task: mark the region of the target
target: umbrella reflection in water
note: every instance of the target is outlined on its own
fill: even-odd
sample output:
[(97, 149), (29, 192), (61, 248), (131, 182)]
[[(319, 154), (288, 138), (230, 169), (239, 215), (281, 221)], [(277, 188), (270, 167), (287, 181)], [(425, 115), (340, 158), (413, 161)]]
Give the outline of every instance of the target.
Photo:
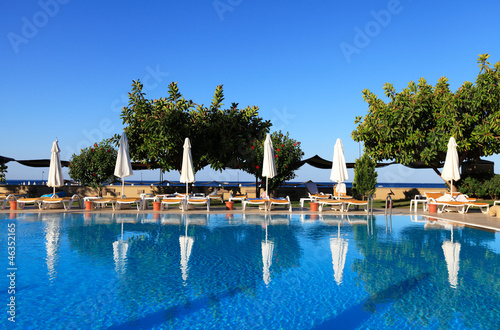
[(270, 268), (272, 264), (272, 260), (274, 247), (274, 243), (272, 241), (268, 240), (268, 224), (266, 219), (265, 226), (265, 240), (261, 243), (262, 248), (263, 268), (263, 279), (267, 287), (271, 280), (270, 272)]
[(456, 242), (453, 242), (453, 226), (451, 229), (451, 241), (445, 241), (442, 246), (445, 258), (447, 264), (448, 274), (449, 275), (448, 279), (451, 287), (455, 289), (458, 284), (459, 259), (459, 255), (461, 247), (460, 243)]
[(45, 223), (46, 225), (45, 231), (46, 247), (46, 261), (48, 274), (50, 281), (55, 280), (57, 274), (56, 267), (55, 267), (59, 258), (60, 234), (61, 230), (60, 226), (60, 222), (57, 218), (48, 219)]
[(126, 271), (127, 256), (128, 248), (128, 243), (127, 241), (123, 239), (123, 221), (122, 219), (121, 226), (121, 238), (113, 243), (113, 256), (115, 264), (115, 271), (120, 275), (124, 275)]
[(334, 277), (337, 284), (340, 285), (343, 281), (343, 272), (345, 264), (348, 247), (348, 240), (341, 237), (340, 232), (340, 223), (338, 223), (338, 233), (337, 237), (330, 238), (330, 247), (332, 255), (332, 261), (334, 273)]
[(187, 235), (188, 224), (188, 220), (186, 217), (185, 224), (185, 235), (179, 237), (180, 247), (181, 260), (180, 261), (181, 266), (182, 278), (184, 282), (184, 285), (188, 284), (186, 283), (188, 276), (188, 264), (192, 249), (193, 244), (194, 242), (194, 238)]

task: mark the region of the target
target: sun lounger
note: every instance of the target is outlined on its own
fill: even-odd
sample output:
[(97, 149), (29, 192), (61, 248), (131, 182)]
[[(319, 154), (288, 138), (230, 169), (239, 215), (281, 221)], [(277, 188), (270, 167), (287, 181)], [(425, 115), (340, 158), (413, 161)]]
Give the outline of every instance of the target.
[(94, 207), (95, 208), (105, 208), (110, 205), (111, 206), (113, 210), (115, 210), (116, 200), (118, 199), (114, 198), (97, 198), (91, 200)]
[(355, 207), (363, 206), (365, 212), (368, 212), (368, 201), (364, 201), (353, 199), (344, 199), (346, 200), (342, 200), (343, 204), (343, 211), (344, 211), (348, 212), (350, 207), (354, 206)]
[(74, 202), (78, 202), (78, 207), (81, 208), (82, 206), (82, 202), (79, 196), (75, 194), (71, 197), (61, 197), (57, 198), (57, 197), (46, 198), (42, 199), (42, 203), (41, 208), (43, 209), (47, 209), (55, 205), (62, 205), (65, 210), (70, 210)]
[(343, 211), (343, 201), (339, 199), (320, 199), (316, 201), (319, 203), (319, 207), (318, 209), (321, 213), (323, 210), (323, 208), (325, 205), (330, 206), (333, 208), (331, 209), (336, 209), (340, 211)]
[(247, 194), (237, 194), (233, 195), (231, 191), (230, 194), (229, 201), (238, 201), (242, 202), (248, 198)]
[(216, 190), (214, 191), (208, 195), (208, 198), (211, 200), (216, 200), (220, 199), (221, 202), (224, 203), (223, 193), (219, 193), (219, 192), (220, 191)]
[(267, 211), (267, 205), (269, 201), (269, 199), (265, 198), (247, 198), (249, 199), (242, 200), (242, 205), (243, 211), (245, 211), (247, 205), (258, 205), (259, 207), (263, 205), (264, 206), (264, 210)]
[(424, 192), (424, 194), (427, 200), (427, 203), (429, 203), (429, 200), (432, 199), (439, 201), (452, 201), (471, 202), (475, 202), (476, 200), (475, 198), (471, 198), (466, 195), (457, 192), (452, 195), (448, 193), (434, 192)]
[(269, 201), (269, 206), (270, 210), (273, 210), (275, 205), (276, 206), (279, 205), (289, 209), (290, 212), (292, 212), (292, 208), (289, 196), (286, 196), (286, 198), (270, 198)]
[(185, 204), (186, 198), (182, 197), (178, 197), (178, 196), (173, 195), (169, 197), (163, 197), (165, 198), (161, 199), (161, 205), (160, 210), (168, 209), (169, 205), (179, 205), (180, 209), (184, 210), (184, 206)]
[(488, 213), (489, 209), (489, 203), (473, 202), (447, 201), (438, 201), (432, 198), (428, 202), (433, 204), (437, 204), (437, 209), (438, 213), (454, 211), (461, 213), (467, 213), (471, 207), (475, 207), (479, 208), (482, 213)]
[(15, 201), (16, 199), (15, 195), (11, 194), (7, 195), (0, 195), (0, 209), (5, 209), (5, 208), (8, 204), (11, 201)]
[(118, 210), (125, 206), (126, 205), (130, 206), (135, 204), (137, 208), (137, 209), (139, 212), (142, 208), (142, 198), (125, 198), (116, 199), (116, 209)]
[(312, 182), (307, 182), (306, 184), (305, 182), (305, 187), (308, 193), (309, 198), (318, 200), (319, 199), (328, 199), (332, 198), (332, 195), (330, 194), (325, 194), (319, 191), (316, 183)]
[(190, 205), (193, 205), (193, 207), (197, 205), (206, 205), (207, 209), (207, 212), (210, 211), (210, 199), (205, 197), (190, 197), (186, 199), (186, 206), (185, 210), (188, 210)]
[(18, 209), (22, 209), (27, 205), (32, 204), (37, 208), (41, 209), (42, 207), (42, 203), (45, 198), (37, 197), (33, 198), (21, 198), (17, 199), (17, 203)]
[[(334, 186), (333, 191), (334, 191), (333, 196), (334, 198), (339, 199), (352, 199), (353, 197), (348, 195), (344, 192), (338, 192), (336, 186)], [(345, 184), (343, 183), (340, 184), (343, 185), (344, 190), (345, 188)]]

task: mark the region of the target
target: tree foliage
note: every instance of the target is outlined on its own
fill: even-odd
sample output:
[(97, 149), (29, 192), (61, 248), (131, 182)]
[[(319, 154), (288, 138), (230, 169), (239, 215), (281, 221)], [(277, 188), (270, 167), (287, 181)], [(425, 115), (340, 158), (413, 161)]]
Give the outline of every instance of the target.
[(389, 83), (384, 84), (384, 94), (390, 100), (386, 103), (376, 95), (367, 89), (363, 90), (363, 98), (369, 105), (368, 113), (364, 118), (356, 117), (357, 128), (351, 134), (355, 141), (363, 141), (366, 152), (377, 161), (392, 160), (402, 164), (421, 163), (432, 168), (439, 174), (438, 168), (442, 166), (445, 158), (449, 137), (454, 136), (457, 142), (460, 161), (476, 161), (482, 156), (490, 156), (500, 151), (500, 61), (493, 66), (487, 61), (489, 54), (479, 55), (478, 62), (480, 69), (475, 83), (466, 82), (455, 92), (450, 91), (447, 77), (441, 77), (435, 86), (429, 85), (423, 77), (418, 83), (410, 82), (406, 88), (397, 94), (393, 85)]
[(357, 159), (356, 158), (354, 170), (355, 174), (353, 182), (353, 190), (355, 195), (359, 195), (364, 199), (369, 195), (374, 193), (376, 189), (377, 179), (378, 175), (376, 172), (376, 162), (365, 152), (361, 158)]
[[(298, 169), (303, 153), (300, 147), (300, 143), (289, 137), (289, 133), (284, 134), (280, 131), (271, 133), (275, 157), (275, 162), (277, 170), (277, 176), (269, 180), (269, 187), (270, 191), (275, 190), (285, 182), (290, 180), (296, 177), (295, 171)], [(247, 158), (242, 168), (245, 171), (255, 176), (257, 180), (265, 182), (265, 179), (262, 175), (262, 170), (264, 150), (264, 139), (257, 140), (256, 138), (249, 147), (247, 154)]]
[(222, 85), (217, 86), (210, 106), (199, 105), (190, 100), (185, 99), (180, 92), (177, 83), (172, 82), (168, 87), (168, 93), (167, 97), (152, 100), (147, 99), (142, 91), (143, 87), (140, 81), (133, 81), (128, 106), (123, 108), (121, 116), (129, 142), (130, 155), (132, 159), (145, 163), (150, 164), (165, 171), (181, 169), (184, 138), (189, 137), (191, 141), (193, 162), (196, 171), (208, 165), (217, 170), (221, 170), (227, 167), (238, 168), (246, 157), (247, 146), (255, 139), (262, 139), (271, 125), (270, 121), (265, 121), (258, 116), (258, 107), (254, 106), (240, 109), (237, 103), (232, 103), (229, 109), (222, 109), (224, 97)]
[(100, 196), (102, 193), (102, 187), (105, 182), (113, 182), (117, 179), (114, 175), (114, 171), (116, 163), (117, 151), (113, 148), (111, 139), (107, 139), (90, 147), (81, 150), (79, 155), (73, 154), (70, 160), (69, 170), (69, 174), (72, 179), (79, 182), (83, 185), (89, 186), (99, 191)]
[(463, 193), (471, 197), (490, 199), (497, 200), (500, 196), (500, 175), (495, 175), (489, 178), (480, 178), (471, 176), (461, 179), (458, 185), (458, 189)]
[(6, 181), (6, 176), (8, 166), (3, 163), (0, 163), (0, 183), (5, 183)]

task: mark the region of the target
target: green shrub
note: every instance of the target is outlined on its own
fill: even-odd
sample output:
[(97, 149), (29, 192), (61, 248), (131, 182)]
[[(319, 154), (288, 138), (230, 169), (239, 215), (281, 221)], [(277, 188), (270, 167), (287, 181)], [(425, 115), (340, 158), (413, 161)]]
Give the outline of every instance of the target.
[(354, 169), (355, 175), (353, 183), (353, 191), (356, 196), (364, 199), (369, 195), (374, 193), (376, 189), (377, 179), (378, 175), (375, 170), (376, 166), (376, 162), (365, 152), (360, 159), (356, 159)]
[(5, 173), (7, 173), (7, 168), (8, 168), (4, 163), (0, 163), (0, 183), (5, 183), (6, 179), (6, 177)]
[(73, 154), (70, 160), (69, 170), (69, 174), (72, 179), (79, 182), (84, 185), (97, 189), (100, 195), (102, 195), (102, 187), (105, 182), (113, 182), (117, 179), (114, 175), (114, 170), (117, 156), (117, 152), (113, 147), (110, 140), (108, 139), (87, 148), (81, 150), (80, 155)]
[(491, 177), (478, 177), (470, 176), (466, 177), (459, 181), (458, 186), (458, 190), (462, 193), (472, 197), (490, 199), (498, 199), (500, 196), (500, 175), (495, 175)]

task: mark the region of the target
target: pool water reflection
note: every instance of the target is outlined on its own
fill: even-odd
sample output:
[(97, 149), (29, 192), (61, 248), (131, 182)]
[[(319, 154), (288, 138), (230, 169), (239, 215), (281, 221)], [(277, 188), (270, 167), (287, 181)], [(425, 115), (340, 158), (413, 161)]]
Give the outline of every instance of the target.
[[(189, 329), (195, 327), (233, 329), (286, 328), (290, 329), (333, 328), (496, 328), (500, 314), (500, 234), (463, 227), (454, 227), (446, 223), (402, 216), (389, 218), (346, 215), (315, 215), (248, 214), (244, 215), (186, 214), (57, 214), (37, 213), (10, 218), (8, 214), (0, 214), (2, 233), (6, 233), (9, 223), (16, 223), (17, 301), (16, 325), (25, 328), (164, 328)], [(2, 260), (7, 261), (6, 249), (1, 249)], [(7, 247), (7, 238), (4, 234), (0, 244)], [(0, 284), (7, 289), (8, 283), (4, 276)], [(3, 289), (2, 299), (7, 303), (9, 298)]]

